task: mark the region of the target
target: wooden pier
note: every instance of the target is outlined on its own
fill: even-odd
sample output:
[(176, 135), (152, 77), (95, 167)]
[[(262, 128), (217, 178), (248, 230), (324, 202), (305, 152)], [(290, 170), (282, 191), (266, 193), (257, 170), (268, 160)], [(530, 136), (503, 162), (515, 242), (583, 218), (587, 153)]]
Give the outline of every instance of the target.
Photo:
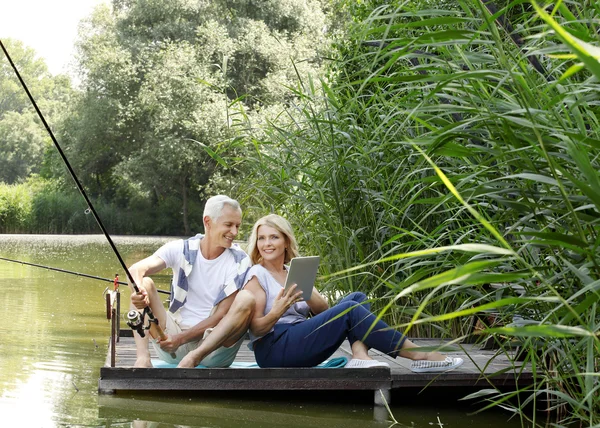
[[(463, 358), (466, 362), (457, 369), (444, 373), (415, 373), (409, 370), (410, 361), (402, 358), (393, 359), (376, 351), (369, 351), (374, 358), (388, 362), (392, 368), (349, 369), (343, 368), (272, 368), (268, 369), (256, 368), (184, 369), (164, 368), (132, 368), (135, 358), (135, 344), (130, 330), (122, 330), (120, 340), (116, 343), (114, 367), (111, 367), (111, 353), (109, 349), (106, 365), (100, 370), (99, 393), (113, 394), (119, 391), (150, 391), (267, 390), (373, 390), (376, 404), (383, 404), (382, 395), (389, 403), (391, 390), (406, 388), (473, 387), (489, 388), (494, 386), (505, 389), (528, 385), (532, 380), (531, 372), (520, 368), (520, 362), (515, 368), (507, 355), (491, 350), (482, 350), (473, 344), (453, 345), (454, 350), (446, 354)], [(236, 362), (248, 364), (255, 362), (253, 354), (247, 347), (246, 341), (238, 353)], [(345, 342), (331, 358), (351, 356), (349, 344)], [(416, 344), (429, 347), (439, 345), (441, 341), (430, 339), (413, 339)], [(154, 351), (151, 347), (151, 357), (155, 359)]]
[[(380, 405), (391, 401), (391, 391), (406, 388), (455, 388), (459, 387), (515, 389), (530, 385), (533, 379), (531, 370), (522, 367), (520, 363), (504, 352), (484, 349), (480, 346), (471, 344), (452, 344), (432, 339), (410, 339), (418, 345), (430, 349), (444, 344), (444, 354), (463, 358), (465, 364), (454, 370), (443, 373), (414, 373), (409, 368), (411, 361), (403, 358), (394, 359), (374, 350), (369, 351), (373, 358), (389, 363), (390, 368), (383, 367), (363, 369), (331, 368), (249, 368), (255, 361), (253, 353), (247, 347), (247, 340), (242, 346), (233, 365), (237, 367), (211, 369), (207, 368), (182, 369), (170, 368), (134, 368), (136, 353), (132, 329), (121, 330), (119, 326), (119, 291), (106, 294), (107, 316), (111, 321), (111, 333), (105, 366), (100, 370), (99, 394), (114, 394), (120, 391), (210, 391), (252, 390), (261, 391), (336, 390), (374, 391), (375, 404)], [(330, 358), (344, 357), (350, 360), (351, 354), (349, 343), (345, 342)], [(150, 347), (152, 359), (157, 359), (154, 349)]]

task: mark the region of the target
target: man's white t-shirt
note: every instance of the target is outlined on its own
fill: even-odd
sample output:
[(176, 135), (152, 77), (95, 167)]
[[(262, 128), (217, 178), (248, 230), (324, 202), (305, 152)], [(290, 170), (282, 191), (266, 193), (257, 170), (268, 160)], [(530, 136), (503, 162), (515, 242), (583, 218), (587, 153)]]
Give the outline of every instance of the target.
[[(237, 264), (231, 251), (225, 250), (218, 258), (211, 260), (206, 260), (199, 249), (198, 254), (194, 263), (192, 271), (188, 277), (188, 290), (186, 302), (180, 310), (182, 328), (189, 328), (209, 317), (211, 311), (220, 292), (237, 274)], [(177, 240), (166, 244), (156, 251), (155, 255), (159, 257), (165, 262), (167, 267), (171, 268), (182, 265), (183, 253), (183, 240)]]

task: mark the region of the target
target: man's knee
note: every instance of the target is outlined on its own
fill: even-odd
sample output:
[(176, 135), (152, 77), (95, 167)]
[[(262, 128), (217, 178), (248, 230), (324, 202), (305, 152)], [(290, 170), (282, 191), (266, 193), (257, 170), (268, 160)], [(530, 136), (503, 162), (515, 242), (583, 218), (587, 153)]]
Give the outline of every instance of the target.
[[(142, 284), (141, 284), (147, 292), (147, 295), (150, 296), (155, 292), (156, 288), (156, 287), (152, 279), (150, 278), (144, 277), (146, 278), (143, 278)], [(132, 308), (133, 306), (133, 299), (137, 300), (142, 299), (140, 295), (135, 293), (133, 287), (130, 287), (131, 291), (131, 298)], [(140, 285), (140, 284), (135, 284), (138, 285), (138, 290)]]
[[(158, 295), (157, 287), (154, 282), (151, 278), (145, 277), (142, 282), (141, 286), (146, 290), (149, 301), (149, 306), (151, 307), (152, 311), (159, 310), (156, 306), (158, 305), (155, 300)], [(137, 306), (133, 303), (135, 299), (139, 304), (143, 296), (135, 293), (132, 289), (131, 297), (130, 298), (131, 302), (130, 306), (133, 310)]]
[(156, 286), (154, 282), (151, 278), (147, 277), (144, 277), (142, 282), (142, 286), (147, 290), (148, 294), (150, 294), (150, 292), (156, 290)]

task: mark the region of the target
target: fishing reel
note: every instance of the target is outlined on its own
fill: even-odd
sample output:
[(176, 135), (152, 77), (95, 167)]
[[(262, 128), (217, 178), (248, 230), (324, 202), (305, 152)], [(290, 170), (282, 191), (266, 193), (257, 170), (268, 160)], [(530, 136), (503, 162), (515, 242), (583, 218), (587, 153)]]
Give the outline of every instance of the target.
[(147, 312), (147, 308), (145, 308), (142, 314), (136, 310), (130, 310), (127, 314), (127, 320), (128, 318), (127, 324), (130, 328), (138, 333), (141, 337), (145, 337), (145, 330), (150, 330), (152, 321), (158, 325), (158, 320), (154, 319), (150, 319), (147, 327), (144, 326), (144, 322), (145, 316)]
[[(151, 337), (157, 340), (167, 340), (167, 337), (159, 325), (158, 320), (153, 315), (147, 306), (142, 313), (141, 313), (136, 310), (130, 310), (127, 314), (127, 323), (130, 328), (138, 333), (142, 338), (145, 337), (145, 330), (149, 330)], [(148, 315), (148, 326), (144, 326), (144, 320), (146, 315)], [(176, 353), (172, 352), (170, 354), (173, 359), (177, 358)]]
[(127, 324), (132, 330), (137, 331), (141, 338), (145, 336), (143, 315), (136, 310), (130, 310), (127, 314)]

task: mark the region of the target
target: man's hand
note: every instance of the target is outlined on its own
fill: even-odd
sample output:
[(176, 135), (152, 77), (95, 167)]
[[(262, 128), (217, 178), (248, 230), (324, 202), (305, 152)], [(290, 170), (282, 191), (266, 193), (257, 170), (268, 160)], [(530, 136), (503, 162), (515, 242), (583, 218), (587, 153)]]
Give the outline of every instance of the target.
[(183, 338), (178, 334), (167, 336), (166, 340), (157, 340), (157, 342), (163, 351), (168, 352), (174, 354), (177, 350), (182, 344), (181, 338)]
[(131, 296), (131, 304), (139, 310), (142, 310), (148, 306), (149, 306), (149, 300), (148, 295), (146, 290), (140, 287), (140, 293), (132, 293)]

